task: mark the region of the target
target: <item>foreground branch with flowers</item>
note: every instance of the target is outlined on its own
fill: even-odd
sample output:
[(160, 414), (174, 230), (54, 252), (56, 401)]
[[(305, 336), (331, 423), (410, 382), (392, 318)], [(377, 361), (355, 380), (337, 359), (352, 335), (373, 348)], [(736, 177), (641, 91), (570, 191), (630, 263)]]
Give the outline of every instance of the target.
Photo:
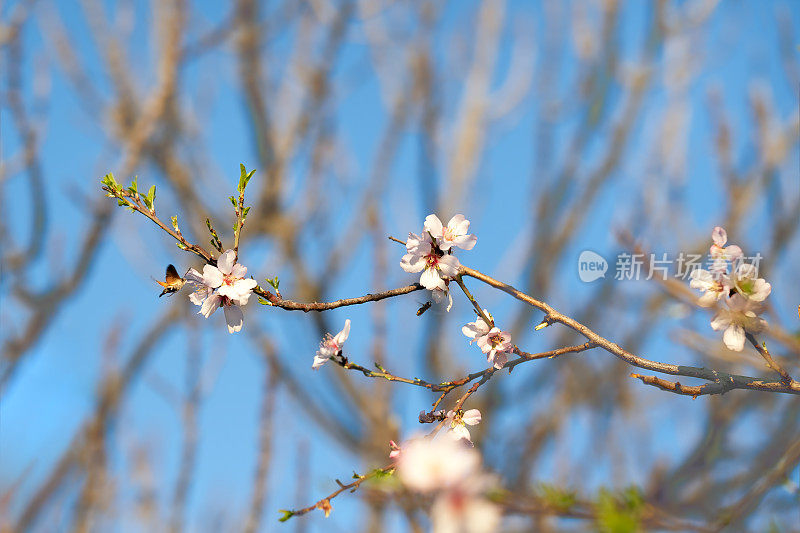
[[(259, 285), (239, 259), (239, 243), (249, 209), (244, 204), (244, 194), (253, 172), (241, 165), (237, 196), (229, 197), (234, 209), (233, 246), (227, 250), (209, 221), (205, 221), (217, 256), (185, 238), (174, 215), (167, 226), (155, 212), (155, 187), (140, 195), (135, 181), (125, 188), (109, 174), (102, 179), (103, 190), (123, 207), (142, 214), (175, 239), (178, 247), (203, 259), (202, 269), (189, 268), (181, 279), (189, 289), (189, 300), (201, 309), (197, 312), (208, 319), (221, 307), (229, 334), (243, 330), (245, 308), (254, 292), (260, 304), (277, 309), (321, 312), (343, 307), (372, 303), (425, 290), (430, 300), (418, 311), (419, 316), (434, 305), (450, 312), (454, 299), (452, 293), (454, 284), (474, 309), (475, 320), (462, 326), (463, 335), (480, 350), (486, 361), (480, 370), (442, 382), (434, 382), (397, 375), (376, 363), (374, 369), (352, 361), (344, 353), (344, 345), (351, 333), (351, 321), (347, 318), (341, 331), (323, 338), (310, 366), (316, 371), (331, 361), (345, 370), (359, 371), (363, 376), (419, 386), (437, 394), (429, 410), (421, 410), (419, 424), (437, 424), (427, 435), (412, 436), (398, 444), (390, 443), (391, 464), (344, 485), (312, 506), (296, 511), (284, 511), (283, 521), (318, 508), (330, 514), (331, 500), (346, 490), (355, 491), (366, 480), (397, 474), (403, 490), (432, 497), (433, 525), (439, 531), (467, 521), (473, 531), (492, 531), (498, 526), (503, 499), (491, 497), (498, 489), (494, 478), (482, 470), (480, 456), (473, 448), (468, 427), (480, 423), (482, 416), (478, 409), (464, 409), (468, 399), (503, 368), (510, 374), (518, 364), (600, 349), (639, 369), (706, 382), (689, 385), (655, 376), (634, 373), (630, 376), (661, 390), (693, 397), (720, 394), (736, 389), (800, 395), (800, 385), (756, 336), (769, 328), (761, 315), (772, 286), (758, 275), (757, 266), (744, 262), (741, 248), (727, 244), (727, 233), (718, 226), (712, 231), (711, 268), (693, 271), (690, 286), (703, 291), (696, 305), (717, 310), (709, 325), (715, 330), (723, 330), (722, 339), (728, 349), (742, 352), (747, 341), (778, 379), (757, 378), (706, 368), (666, 363), (636, 355), (547, 304), (505, 283), (462, 264), (454, 252), (474, 250), (478, 237), (469, 233), (470, 221), (458, 213), (445, 224), (435, 214), (427, 215), (420, 234), (410, 233), (406, 241), (388, 237), (406, 247), (399, 266), (406, 272), (420, 275), (417, 283), (378, 293), (325, 302), (295, 302), (280, 295), (278, 278), (264, 280), (275, 292)], [(543, 313), (542, 320), (530, 326), (536, 331), (559, 324), (587, 339), (583, 344), (563, 346), (539, 353), (528, 353), (515, 344), (509, 331), (497, 324), (492, 313), (481, 305), (466, 285), (465, 279), (473, 279), (501, 291)], [(450, 409), (440, 409), (452, 392), (473, 383), (452, 401)]]

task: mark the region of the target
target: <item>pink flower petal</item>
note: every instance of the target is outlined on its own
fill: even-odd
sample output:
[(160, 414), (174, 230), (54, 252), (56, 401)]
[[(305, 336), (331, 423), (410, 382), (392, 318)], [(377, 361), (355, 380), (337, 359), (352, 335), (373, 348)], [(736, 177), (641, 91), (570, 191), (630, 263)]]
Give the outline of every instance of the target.
[(435, 214), (431, 214), (426, 217), (424, 224), (424, 230), (428, 232), (435, 237), (441, 237), (443, 231), (443, 227), (442, 223), (439, 218)]
[(725, 230), (720, 226), (716, 226), (712, 232), (712, 240), (717, 246), (722, 247), (726, 244), (727, 240), (727, 234)]
[(216, 267), (212, 265), (206, 264), (203, 268), (203, 283), (209, 287), (216, 288), (222, 285), (224, 279), (221, 271)]
[(420, 278), (420, 284), (424, 286), (427, 289), (432, 290), (438, 288), (442, 290), (446, 290), (446, 285), (440, 276), (438, 271), (434, 268), (426, 268), (423, 272)]
[(223, 307), (229, 333), (237, 332), (241, 330), (243, 325), (243, 313), (240, 307), (236, 305), (226, 306)]
[(730, 350), (737, 351), (742, 351), (745, 340), (745, 334), (744, 329), (740, 326), (731, 324), (723, 334), (723, 341)]
[(234, 250), (230, 249), (221, 254), (217, 261), (217, 267), (223, 274), (228, 275), (232, 273), (232, 269), (235, 263), (236, 257), (236, 253)]
[(475, 425), (481, 422), (481, 412), (477, 409), (471, 409), (464, 412), (462, 416), (462, 420), (465, 424), (470, 425)]

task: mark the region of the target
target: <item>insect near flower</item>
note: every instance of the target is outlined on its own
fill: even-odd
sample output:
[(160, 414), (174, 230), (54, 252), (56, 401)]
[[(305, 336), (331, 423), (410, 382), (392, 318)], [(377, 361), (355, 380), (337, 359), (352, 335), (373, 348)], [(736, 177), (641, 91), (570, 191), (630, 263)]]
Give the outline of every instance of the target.
[(420, 316), (424, 313), (432, 306), (432, 302), (430, 301), (426, 301), (417, 311), (415, 315)]
[(173, 264), (169, 264), (166, 269), (165, 279), (164, 283), (158, 280), (154, 280), (163, 287), (163, 291), (159, 294), (159, 298), (165, 294), (173, 294), (179, 291), (185, 284), (186, 280), (180, 276), (178, 274)]

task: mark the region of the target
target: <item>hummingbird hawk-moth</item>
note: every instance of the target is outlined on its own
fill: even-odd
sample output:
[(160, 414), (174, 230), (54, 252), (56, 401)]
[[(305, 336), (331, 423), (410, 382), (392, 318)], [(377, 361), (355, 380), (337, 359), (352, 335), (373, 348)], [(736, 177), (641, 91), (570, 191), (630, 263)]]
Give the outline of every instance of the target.
[(158, 280), (154, 280), (163, 287), (163, 291), (159, 294), (159, 298), (165, 294), (173, 294), (177, 292), (182, 288), (186, 281), (183, 277), (179, 276), (175, 267), (171, 264), (169, 264), (166, 269), (165, 278), (164, 282)]

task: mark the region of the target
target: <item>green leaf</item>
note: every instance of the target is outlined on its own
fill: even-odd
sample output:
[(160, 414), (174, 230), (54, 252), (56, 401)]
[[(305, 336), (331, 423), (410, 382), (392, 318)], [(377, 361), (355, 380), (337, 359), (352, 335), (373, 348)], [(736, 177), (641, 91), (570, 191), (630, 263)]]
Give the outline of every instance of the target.
[(176, 242), (176, 244), (179, 248), (183, 250), (187, 250), (187, 246), (180, 242)]
[(146, 196), (145, 201), (145, 202), (150, 210), (152, 211), (155, 197), (156, 186), (152, 185), (149, 190)]
[(135, 176), (132, 181), (131, 185), (128, 189), (131, 193), (135, 194), (139, 194), (138, 193), (137, 177)]
[(237, 191), (241, 194), (243, 193), (250, 179), (255, 171), (255, 168), (249, 172), (246, 171), (246, 167), (242, 164), (240, 164), (240, 177), (239, 182), (237, 187)]
[(172, 225), (176, 232), (177, 232), (181, 231), (179, 230), (177, 216), (172, 216), (171, 219)]
[(235, 200), (234, 196), (230, 196), (229, 199), (234, 207), (236, 208), (237, 207), (236, 198)]
[(550, 506), (561, 512), (567, 512), (577, 503), (577, 497), (575, 492), (570, 490), (561, 488), (553, 485), (542, 483), (539, 486), (537, 491), (545, 502)]
[(379, 468), (374, 470), (374, 477), (377, 479), (385, 479), (390, 477), (393, 475), (394, 471), (392, 468), (386, 469)]
[(251, 207), (252, 206), (248, 206), (243, 209), (242, 216), (243, 221), (247, 216)]
[(100, 182), (108, 187), (113, 190), (118, 190), (120, 187), (118, 183), (115, 180), (113, 173), (109, 173), (102, 177)]
[(596, 517), (598, 528), (602, 533), (634, 533), (641, 531), (640, 522), (641, 507), (643, 504), (643, 500), (638, 499), (642, 494), (635, 495), (637, 491), (626, 490), (618, 497), (608, 490), (601, 488), (596, 504), (597, 515)]
[(265, 278), (268, 284), (269, 283), (276, 291), (277, 289), (278, 291), (280, 282), (277, 276), (276, 275), (273, 279)]
[(280, 523), (281, 522), (285, 522), (287, 521), (294, 516), (294, 512), (290, 510), (286, 510), (280, 509), (282, 510), (277, 511), (283, 515), (279, 518)]

